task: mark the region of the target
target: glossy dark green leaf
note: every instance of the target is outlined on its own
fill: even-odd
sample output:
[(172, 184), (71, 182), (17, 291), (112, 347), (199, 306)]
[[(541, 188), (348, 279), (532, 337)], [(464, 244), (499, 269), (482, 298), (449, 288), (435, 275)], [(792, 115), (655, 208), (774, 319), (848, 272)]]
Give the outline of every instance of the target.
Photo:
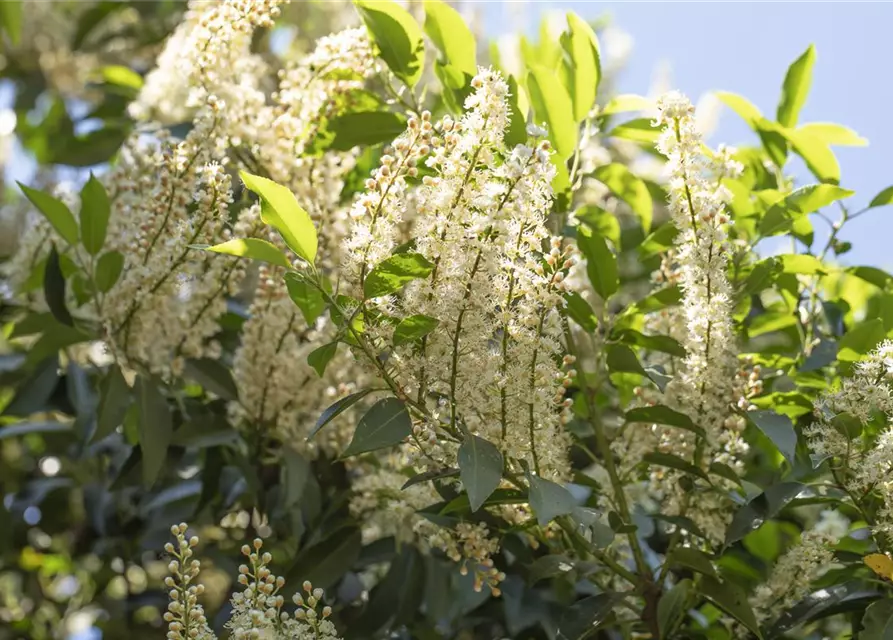
[(862, 629), (858, 636), (860, 640), (893, 640), (893, 600), (889, 599), (884, 599), (873, 603), (868, 606), (862, 619)]
[(828, 339), (822, 339), (818, 344), (814, 346), (802, 365), (799, 370), (804, 373), (821, 369), (833, 363), (837, 359), (838, 346), (836, 341)]
[(602, 624), (607, 621), (617, 605), (618, 600), (622, 598), (622, 595), (611, 593), (603, 593), (587, 597), (575, 603), (565, 610), (559, 622), (557, 636), (558, 640), (581, 640), (589, 637)]
[(61, 270), (60, 261), (60, 256), (54, 245), (51, 249), (45, 265), (43, 282), (44, 294), (47, 305), (54, 318), (59, 322), (70, 327), (74, 326), (73, 319), (67, 307), (66, 300), (66, 282)]
[(185, 377), (198, 383), (207, 391), (223, 399), (230, 401), (237, 401), (239, 397), (237, 386), (229, 369), (221, 361), (210, 358), (188, 359), (185, 364), (184, 373)]
[(221, 417), (209, 414), (204, 416), (199, 416), (192, 420), (183, 424), (173, 432), (170, 444), (174, 446), (197, 448), (206, 448), (232, 444), (239, 441), (240, 434)]
[(409, 282), (413, 280), (428, 277), (435, 266), (421, 254), (409, 252), (393, 255), (376, 265), (368, 274), (363, 284), (364, 295), (368, 299), (392, 294), (398, 291)]
[[(865, 606), (880, 596), (877, 592), (867, 590), (861, 581), (851, 581), (815, 591), (806, 596), (803, 600), (781, 614), (778, 619), (767, 631), (768, 638), (781, 638), (788, 631), (798, 626), (849, 610), (860, 611), (864, 609), (866, 613), (862, 620), (864, 626), (867, 620), (874, 626), (874, 620), (881, 621), (885, 610), (890, 611), (889, 607), (883, 607), (872, 614), (872, 606)], [(893, 625), (891, 625), (889, 636), (874, 636), (864, 631), (858, 635), (859, 640), (884, 640), (893, 639)], [(889, 600), (880, 600), (879, 602), (889, 602)], [(881, 626), (882, 631), (888, 631)]]
[(443, 469), (437, 469), (417, 474), (408, 479), (401, 487), (402, 491), (412, 486), (439, 479), (452, 477), (456, 477), (460, 475), (460, 469), (445, 468)]
[(723, 583), (712, 577), (704, 575), (697, 588), (701, 594), (719, 608), (740, 622), (758, 638), (762, 640), (763, 636), (758, 623), (748, 601), (747, 594), (735, 586), (727, 582)]
[(421, 77), (425, 56), (424, 37), (421, 29), (413, 17), (397, 3), (390, 0), (353, 0), (371, 37), (378, 48), (381, 57), (395, 75), (411, 86), (415, 85)]
[(391, 397), (380, 400), (373, 405), (360, 420), (349, 445), (342, 455), (348, 457), (396, 445), (411, 435), (412, 421), (404, 403), (396, 398)]
[(82, 244), (90, 255), (97, 255), (102, 249), (105, 242), (110, 212), (110, 202), (104, 186), (91, 173), (90, 177), (83, 187), (80, 193), (81, 207), (79, 219), (80, 223), (80, 235)]
[(393, 339), (394, 346), (398, 346), (417, 341), (435, 329), (439, 325), (439, 320), (423, 314), (417, 314), (402, 319), (394, 330)]
[(361, 548), (362, 537), (358, 528), (346, 527), (337, 530), (321, 542), (305, 548), (301, 551), (287, 574), (286, 584), (297, 585), (292, 589), (297, 590), (304, 580), (310, 581), (314, 586), (325, 589), (334, 585), (352, 567), (359, 557)]
[(159, 389), (158, 383), (154, 379), (138, 375), (135, 386), (136, 404), (139, 418), (137, 423), (139, 443), (142, 453), (142, 478), (145, 486), (150, 487), (154, 484), (165, 463), (173, 431), (172, 415), (166, 399)]
[(562, 486), (549, 480), (527, 473), (527, 479), (530, 486), (529, 496), (530, 504), (540, 526), (544, 526), (559, 516), (570, 514), (576, 506), (576, 502), (570, 492)]
[(78, 244), (78, 224), (74, 216), (67, 206), (60, 200), (42, 191), (30, 188), (22, 184), (18, 183), (24, 194), (46, 218), (61, 237), (69, 244), (73, 246)]
[(768, 410), (747, 411), (747, 418), (769, 438), (788, 462), (793, 465), (795, 461), (797, 441), (797, 436), (790, 418)]
[(565, 556), (557, 554), (551, 554), (537, 558), (535, 562), (528, 567), (527, 582), (532, 585), (541, 580), (567, 574), (574, 569), (574, 561)]
[(585, 225), (580, 225), (577, 232), (577, 244), (587, 261), (587, 273), (594, 290), (605, 300), (611, 297), (619, 289), (619, 281), (617, 263), (617, 258), (609, 248), (604, 239)]
[(364, 389), (339, 399), (325, 410), (317, 421), (313, 429), (308, 436), (308, 440), (312, 438), (325, 426), (339, 415), (348, 409), (375, 389)]
[(771, 486), (744, 505), (735, 514), (727, 529), (725, 542), (726, 546), (730, 545), (740, 540), (751, 531), (757, 528), (767, 520), (774, 517), (792, 500), (803, 490), (804, 485), (797, 482), (784, 482)]
[(686, 415), (663, 405), (652, 405), (632, 409), (625, 414), (625, 418), (628, 423), (639, 422), (653, 424), (662, 424), (676, 427), (691, 431), (703, 437), (705, 436), (704, 428), (699, 427)]
[(702, 469), (687, 461), (673, 454), (661, 452), (649, 452), (643, 456), (643, 460), (649, 464), (671, 468), (696, 476), (709, 481), (707, 474)]
[(589, 333), (594, 333), (598, 325), (598, 321), (594, 311), (587, 301), (576, 292), (572, 292), (565, 295), (567, 313), (570, 318)]
[(334, 138), (330, 145), (331, 149), (336, 150), (347, 151), (355, 147), (374, 145), (391, 142), (401, 134), (406, 129), (406, 121), (401, 115), (388, 111), (362, 111), (343, 114), (332, 119), (328, 125), (328, 129), (334, 134)]
[(319, 289), (307, 282), (304, 276), (294, 273), (286, 273), (285, 278), (287, 290), (291, 299), (298, 307), (308, 325), (312, 326), (325, 310), (327, 305), (324, 295)]
[(307, 363), (315, 370), (319, 377), (323, 377), (327, 366), (337, 352), (338, 342), (332, 342), (319, 347), (311, 352), (307, 357)]
[(637, 346), (652, 351), (660, 352), (682, 358), (686, 356), (685, 348), (675, 339), (669, 336), (663, 335), (647, 335), (633, 329), (624, 329), (617, 334), (616, 338), (623, 343), (632, 346)]
[(484, 502), (500, 484), (502, 478), (503, 464), (503, 456), (497, 447), (488, 441), (475, 435), (468, 435), (458, 450), (458, 463), (462, 484), (468, 495), (472, 512), (477, 511)]
[(692, 588), (692, 581), (688, 579), (684, 579), (675, 584), (670, 590), (663, 594), (659, 601), (657, 610), (658, 626), (660, 630), (660, 638), (667, 638), (669, 631), (685, 613), (685, 609), (688, 598)]
[(609, 371), (613, 373), (633, 373), (641, 375), (647, 375), (635, 354), (628, 346), (615, 344), (608, 347), (606, 361)]

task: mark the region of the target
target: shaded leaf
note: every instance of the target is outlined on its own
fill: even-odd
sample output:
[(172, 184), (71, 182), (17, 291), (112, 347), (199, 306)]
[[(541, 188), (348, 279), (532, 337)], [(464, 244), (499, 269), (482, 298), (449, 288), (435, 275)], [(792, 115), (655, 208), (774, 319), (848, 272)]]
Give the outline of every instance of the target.
[(317, 421), (313, 429), (308, 436), (308, 440), (314, 437), (321, 429), (338, 416), (375, 389), (364, 389), (338, 400), (325, 410)]
[(771, 440), (789, 463), (793, 465), (795, 461), (797, 441), (797, 436), (790, 418), (768, 410), (759, 410), (746, 412), (747, 418)]
[(477, 511), (484, 502), (498, 486), (502, 479), (503, 461), (502, 455), (498, 448), (487, 440), (474, 435), (468, 435), (458, 450), (458, 464), (460, 471), (460, 478), (469, 498), (469, 502), (472, 512)]
[(135, 386), (136, 404), (139, 417), (137, 424), (139, 442), (142, 453), (142, 472), (143, 484), (148, 487), (152, 486), (164, 466), (173, 431), (172, 416), (165, 397), (161, 393), (155, 380), (138, 375)]
[(544, 526), (558, 516), (570, 514), (576, 506), (576, 502), (571, 494), (567, 489), (556, 483), (534, 475), (528, 472), (527, 477), (530, 486), (529, 497), (530, 505), (536, 515), (539, 526)]
[(393, 255), (376, 265), (367, 276), (363, 284), (365, 298), (373, 298), (391, 294), (399, 290), (409, 282), (413, 280), (426, 277), (432, 272), (434, 265), (421, 254), (408, 252)]
[(317, 373), (319, 377), (323, 377), (328, 364), (337, 353), (338, 342), (332, 342), (319, 347), (311, 352), (307, 357), (307, 362)]
[(398, 346), (418, 340), (433, 331), (439, 325), (439, 320), (423, 314), (417, 314), (402, 319), (394, 330), (393, 339), (394, 346)]
[(666, 638), (669, 631), (684, 614), (687, 600), (692, 587), (692, 582), (688, 578), (680, 581), (676, 584), (659, 599), (657, 611), (658, 625), (660, 632), (660, 638)]
[(103, 293), (108, 292), (118, 281), (123, 270), (125, 260), (123, 254), (117, 251), (110, 251), (101, 255), (96, 264), (96, 268), (94, 276), (97, 289)]
[(653, 206), (651, 195), (644, 181), (631, 173), (627, 167), (618, 162), (598, 167), (592, 175), (620, 199), (627, 203), (637, 216), (644, 231), (648, 233), (651, 227)]
[(398, 444), (411, 435), (412, 422), (404, 403), (396, 398), (391, 397), (383, 399), (375, 403), (360, 420), (349, 445), (341, 456), (347, 457), (392, 446)]
[(327, 304), (322, 292), (317, 288), (308, 282), (299, 274), (290, 272), (285, 275), (285, 281), (289, 296), (299, 309), (308, 325), (312, 326), (325, 310)]
[(72, 246), (77, 245), (78, 241), (78, 224), (69, 208), (60, 200), (42, 191), (30, 188), (22, 184), (18, 183), (24, 194), (46, 218), (61, 237)]
[(591, 283), (596, 292), (605, 300), (611, 297), (619, 289), (619, 280), (617, 264), (617, 259), (603, 238), (594, 232), (586, 225), (580, 225), (577, 232), (577, 244), (587, 260), (587, 273)]
[(43, 284), (44, 294), (47, 305), (54, 318), (61, 323), (70, 327), (74, 326), (73, 319), (66, 305), (66, 282), (61, 270), (60, 256), (53, 244), (45, 265)]
[(719, 608), (740, 622), (758, 638), (762, 640), (763, 636), (754, 614), (748, 602), (747, 594), (735, 586), (729, 583), (723, 583), (713, 577), (704, 575), (698, 587), (701, 594)]
[(225, 400), (234, 401), (238, 400), (239, 393), (231, 372), (221, 361), (210, 358), (188, 359), (183, 370), (185, 376), (201, 385), (204, 389)]
[(557, 636), (558, 640), (580, 640), (587, 637), (602, 624), (606, 621), (615, 608), (618, 601), (623, 595), (611, 593), (601, 593), (578, 601), (565, 610), (559, 622)]
[(91, 173), (90, 177), (83, 187), (80, 193), (81, 204), (80, 217), (80, 230), (81, 242), (90, 255), (97, 255), (101, 250), (105, 242), (110, 212), (110, 202), (104, 186)]
[(645, 406), (632, 409), (626, 413), (625, 418), (628, 423), (636, 422), (640, 422), (652, 424), (662, 424), (677, 427), (694, 432), (703, 437), (705, 436), (704, 430), (696, 425), (688, 416), (663, 405), (654, 405), (650, 406)]

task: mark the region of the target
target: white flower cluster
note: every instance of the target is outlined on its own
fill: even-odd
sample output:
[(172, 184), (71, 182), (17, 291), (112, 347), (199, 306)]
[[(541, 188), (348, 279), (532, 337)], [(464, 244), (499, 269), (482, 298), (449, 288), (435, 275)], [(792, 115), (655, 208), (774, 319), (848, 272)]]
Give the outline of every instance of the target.
[[(736, 387), (738, 364), (732, 320), (731, 291), (726, 271), (728, 256), (726, 228), (730, 222), (724, 205), (731, 196), (721, 183), (722, 177), (735, 175), (742, 169), (726, 149), (713, 156), (705, 154), (693, 114), (694, 110), (687, 98), (674, 92), (660, 98), (658, 123), (664, 126), (657, 148), (668, 158), (669, 185), (669, 207), (673, 222), (679, 230), (675, 250), (676, 272), (672, 278), (677, 279), (683, 294), (682, 315), (687, 329), (681, 340), (687, 354), (682, 367), (666, 390), (667, 404), (686, 414), (706, 430), (706, 438), (699, 441), (693, 433), (668, 428), (657, 430), (659, 449), (691, 461), (705, 469), (714, 461), (738, 468), (748, 447), (741, 437), (745, 420), (732, 412), (731, 407), (742, 399), (741, 389)], [(685, 511), (712, 539), (721, 540), (731, 512), (726, 497), (717, 492), (701, 495), (691, 502), (679, 485), (677, 472), (656, 468), (651, 479), (665, 494), (664, 511), (670, 513)]]
[[(291, 614), (284, 609), (285, 599), (280, 593), (285, 585), (284, 578), (273, 575), (267, 565), (273, 560), (271, 554), (261, 551), (264, 543), (259, 538), (254, 540), (252, 546), (244, 545), (241, 550), (248, 564), (239, 565), (238, 583), (245, 587), (231, 598), (232, 614), (226, 626), (236, 640), (322, 640), (339, 638), (334, 625), (329, 618), (333, 610), (328, 606), (321, 606), (324, 594), (322, 589), (315, 589), (307, 580), (302, 584), (305, 595), (297, 592), (292, 599), (297, 608)], [(164, 580), (169, 590), (170, 603), (164, 617), (168, 625), (167, 640), (217, 640), (209, 626), (202, 605), (197, 602), (204, 591), (203, 585), (195, 583), (200, 569), (200, 562), (192, 558), (199, 541), (196, 536), (186, 539), (187, 525), (183, 523), (170, 527), (177, 544), (167, 543), (164, 549), (175, 558), (168, 565), (171, 575)]]
[[(885, 340), (856, 365), (854, 375), (843, 380), (839, 389), (825, 394), (816, 401), (814, 413), (818, 420), (804, 431), (813, 452), (821, 458), (833, 458), (832, 465), (837, 470), (837, 477), (847, 490), (856, 495), (866, 495), (876, 490), (883, 500), (883, 506), (879, 511), (874, 525), (875, 531), (893, 534), (893, 429), (890, 425), (893, 420), (893, 342)], [(862, 433), (869, 423), (883, 420), (881, 430), (874, 438), (859, 438), (852, 435), (857, 431)]]
[(838, 541), (829, 534), (813, 530), (803, 532), (800, 541), (789, 549), (778, 559), (767, 581), (757, 587), (750, 599), (750, 603), (759, 622), (771, 619), (795, 605), (808, 593), (810, 584), (826, 570), (833, 560), (833, 553), (831, 546)]

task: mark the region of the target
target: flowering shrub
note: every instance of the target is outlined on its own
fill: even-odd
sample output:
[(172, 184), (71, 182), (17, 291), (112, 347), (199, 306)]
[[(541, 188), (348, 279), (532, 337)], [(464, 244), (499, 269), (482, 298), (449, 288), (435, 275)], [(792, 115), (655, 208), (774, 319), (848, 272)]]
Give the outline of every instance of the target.
[[(0, 637), (53, 637), (94, 625), (109, 635), (179, 638), (506, 638), (886, 638), (893, 626), (889, 581), (893, 580), (893, 342), (893, 278), (878, 268), (837, 263), (852, 248), (838, 237), (847, 221), (893, 202), (893, 186), (854, 212), (832, 146), (865, 144), (855, 132), (837, 123), (798, 123), (816, 56), (811, 47), (789, 67), (774, 121), (735, 93), (717, 95), (756, 132), (752, 148), (706, 147), (692, 103), (676, 91), (656, 99), (609, 93), (614, 64), (602, 59), (595, 28), (571, 12), (561, 33), (521, 42), (522, 59), (483, 49), (459, 12), (441, 0), (407, 4), (383, 0), (291, 5), (283, 0), (190, 1), (186, 7), (117, 3), (58, 5), (62, 26), (10, 7), (0, 12), (17, 89), (18, 140), (42, 168), (35, 181), (7, 194), (3, 211), (17, 241), (1, 265), (4, 281), (0, 435), (6, 528), (0, 539)], [(800, 157), (814, 178), (801, 185), (789, 175), (791, 158)], [(788, 237), (791, 252), (765, 257), (765, 239)], [(318, 29), (331, 35), (289, 41), (289, 25)], [(284, 569), (276, 577), (263, 538)], [(31, 91), (29, 73), (46, 80)]]

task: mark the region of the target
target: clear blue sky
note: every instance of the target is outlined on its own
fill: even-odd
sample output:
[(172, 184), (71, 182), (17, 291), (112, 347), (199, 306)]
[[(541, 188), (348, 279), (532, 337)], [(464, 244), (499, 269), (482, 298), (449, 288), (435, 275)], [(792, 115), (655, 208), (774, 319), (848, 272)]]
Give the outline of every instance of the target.
[[(518, 26), (516, 14), (525, 15), (527, 32), (534, 32), (544, 10), (573, 10), (588, 19), (608, 13), (633, 39), (633, 49), (617, 87), (623, 93), (647, 93), (656, 65), (669, 62), (674, 87), (689, 95), (693, 101), (706, 92), (722, 89), (746, 96), (766, 114), (773, 116), (786, 67), (812, 43), (818, 48), (811, 94), (800, 115), (800, 122), (831, 121), (847, 125), (869, 140), (869, 147), (835, 147), (842, 174), (841, 186), (855, 190), (851, 209), (861, 209), (877, 192), (893, 184), (893, 78), (889, 69), (893, 58), (893, 3), (843, 2), (626, 2), (564, 1), (552, 2), (482, 2), (488, 32), (493, 35)], [(854, 243), (854, 251), (842, 257), (842, 262), (893, 268), (893, 206), (876, 209), (847, 225), (842, 237)], [(734, 144), (753, 143), (753, 134), (733, 112), (723, 109), (718, 129), (709, 142)], [(814, 219), (817, 235), (828, 226)], [(795, 171), (795, 176), (810, 181), (805, 171)]]

